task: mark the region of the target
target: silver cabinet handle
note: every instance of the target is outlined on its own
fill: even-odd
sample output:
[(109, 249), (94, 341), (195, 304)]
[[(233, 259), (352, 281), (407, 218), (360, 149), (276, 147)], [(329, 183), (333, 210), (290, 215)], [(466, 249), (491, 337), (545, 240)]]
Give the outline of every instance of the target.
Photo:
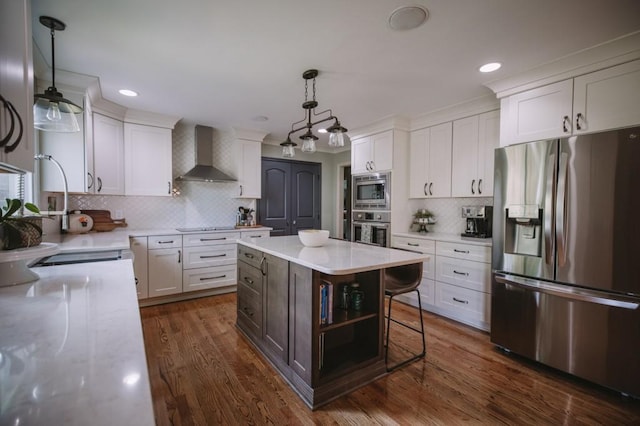
[(178, 263), (181, 263), (181, 250), (178, 250)]
[(419, 246), (419, 243), (416, 243), (408, 242), (407, 245), (417, 247)]
[(479, 179), (478, 184), (478, 193), (481, 194), (482, 194), (482, 189), (481, 187), (482, 183), (482, 179)]
[(248, 259), (253, 259), (254, 257), (254, 255), (250, 253), (244, 253), (245, 257), (250, 258)]
[(171, 195), (171, 183), (172, 182), (168, 181), (168, 194)]
[(222, 237), (220, 238), (201, 238), (198, 240), (202, 242), (211, 241), (216, 241), (225, 240), (228, 238), (226, 237)]
[(468, 254), (469, 252), (469, 250), (462, 250), (456, 249), (454, 248), (453, 250), (454, 252)]
[(454, 298), (456, 297), (452, 297), (452, 299), (456, 302), (466, 304), (470, 303), (469, 302), (465, 300)]
[(175, 242), (173, 240), (169, 240), (167, 241), (158, 241), (158, 244), (171, 244)]
[(570, 132), (567, 126), (567, 122), (569, 121), (569, 117), (565, 115), (563, 118), (562, 124), (563, 130), (566, 133)]
[(225, 278), (226, 277), (226, 273), (225, 275), (223, 275), (212, 277), (202, 277), (198, 279), (201, 281), (205, 281), (209, 280)]
[[(266, 263), (266, 258), (267, 257), (263, 256), (260, 262), (260, 270), (263, 276), (266, 276), (267, 273), (266, 269), (267, 261)], [(264, 264), (265, 268), (263, 270), (263, 266)]]
[(583, 114), (581, 113), (577, 113), (576, 118), (576, 129), (579, 130), (583, 130), (581, 124), (580, 125), (580, 120), (584, 118)]
[(460, 272), (456, 270), (453, 270), (453, 273), (458, 275), (469, 276), (469, 273), (465, 272)]
[(87, 189), (90, 189), (94, 184), (94, 179), (92, 174), (88, 172), (87, 174), (89, 179), (90, 179), (88, 184)]
[(243, 194), (243, 185), (239, 185), (240, 192), (239, 195), (242, 196)]
[(425, 196), (428, 195), (428, 182), (425, 182), (423, 189), (424, 194)]
[(101, 192), (102, 186), (102, 181), (100, 177), (97, 177), (98, 185), (97, 192)]
[(473, 178), (471, 185), (471, 191), (472, 195), (475, 195), (475, 184), (476, 180), (474, 179)]
[(202, 259), (216, 258), (223, 257), (224, 257), (228, 254), (224, 253), (226, 254), (212, 255), (205, 255), (199, 256), (201, 260)]
[(433, 183), (432, 181), (429, 185), (429, 195), (433, 195), (432, 191), (432, 187)]

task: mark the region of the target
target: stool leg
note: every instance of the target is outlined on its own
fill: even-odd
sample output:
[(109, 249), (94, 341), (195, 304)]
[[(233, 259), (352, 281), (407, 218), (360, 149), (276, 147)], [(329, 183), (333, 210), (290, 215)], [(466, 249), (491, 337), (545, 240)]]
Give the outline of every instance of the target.
[[(391, 308), (393, 296), (390, 295), (387, 319), (387, 324), (385, 362), (387, 366), (387, 372), (390, 372), (398, 368), (424, 357), (426, 354), (426, 345), (422, 312), (420, 293), (417, 287), (415, 290), (418, 296), (418, 304), (420, 319), (420, 330), (397, 320), (391, 320)], [(420, 334), (422, 339), (422, 352), (411, 357), (390, 367), (388, 364), (388, 358), (390, 330), (390, 322), (393, 321)]]
[(422, 345), (422, 352), (419, 357), (423, 357), (426, 353), (426, 347), (425, 336), (423, 319), (421, 302), (421, 298), (419, 290), (416, 287), (416, 290), (418, 297), (419, 312), (421, 329)]

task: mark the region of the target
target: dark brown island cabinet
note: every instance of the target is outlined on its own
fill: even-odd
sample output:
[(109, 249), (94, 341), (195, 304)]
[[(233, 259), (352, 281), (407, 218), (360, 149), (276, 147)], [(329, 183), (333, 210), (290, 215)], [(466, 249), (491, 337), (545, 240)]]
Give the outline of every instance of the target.
[[(387, 374), (384, 359), (383, 337), (384, 333), (384, 266), (372, 266), (370, 270), (344, 273), (328, 274), (278, 255), (238, 243), (237, 326), (256, 348), (266, 357), (311, 409), (315, 408)], [(341, 307), (341, 296), (344, 286), (350, 286), (357, 282), (362, 293), (360, 310)], [(289, 237), (273, 237), (268, 240)], [(340, 241), (335, 243), (352, 244)]]

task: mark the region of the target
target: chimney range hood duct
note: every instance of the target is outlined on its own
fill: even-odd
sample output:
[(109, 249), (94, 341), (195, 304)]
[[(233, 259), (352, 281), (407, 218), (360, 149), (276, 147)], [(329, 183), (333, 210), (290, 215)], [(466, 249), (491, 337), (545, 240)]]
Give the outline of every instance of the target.
[(213, 128), (206, 126), (196, 125), (195, 130), (195, 167), (183, 175), (178, 177), (177, 180), (186, 181), (217, 182), (229, 182), (236, 181), (236, 179), (219, 170), (213, 166)]

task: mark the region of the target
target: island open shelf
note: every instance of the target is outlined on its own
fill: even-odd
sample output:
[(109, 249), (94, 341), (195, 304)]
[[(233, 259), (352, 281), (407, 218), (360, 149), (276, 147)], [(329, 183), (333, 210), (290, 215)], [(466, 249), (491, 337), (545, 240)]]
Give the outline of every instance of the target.
[[(265, 356), (310, 408), (314, 409), (353, 390), (387, 374), (384, 359), (384, 268), (420, 263), (427, 259), (426, 255), (329, 239), (326, 246), (311, 249), (301, 245), (296, 235), (238, 242), (238, 300), (237, 325), (251, 343)], [(353, 283), (358, 283), (359, 302), (346, 307), (341, 304), (341, 296), (344, 285), (350, 288)]]

